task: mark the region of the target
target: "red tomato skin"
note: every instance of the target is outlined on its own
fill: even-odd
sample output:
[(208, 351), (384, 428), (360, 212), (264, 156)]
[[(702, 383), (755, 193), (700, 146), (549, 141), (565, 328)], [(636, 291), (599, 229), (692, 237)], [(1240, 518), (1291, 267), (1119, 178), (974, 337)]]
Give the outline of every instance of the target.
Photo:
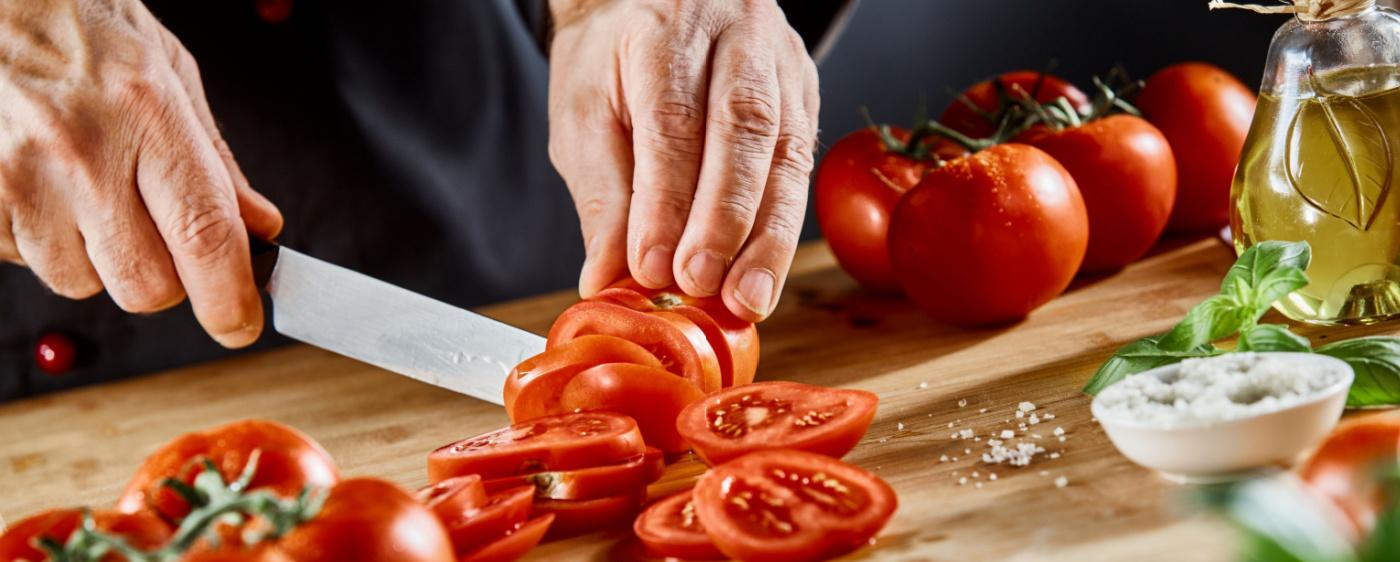
[(586, 335), (551, 348), (517, 365), (508, 376), (504, 387), (503, 402), (512, 421), (516, 423), (536, 418), (565, 412), (558, 399), (569, 381), (580, 372), (598, 365), (608, 363), (634, 363), (662, 369), (661, 361), (641, 346), (620, 338), (604, 335)]
[(323, 506), (316, 516), (276, 541), (275, 548), (280, 560), (299, 562), (446, 562), (457, 560), (446, 530), (435, 514), (397, 486), (382, 480), (360, 478), (343, 481), (331, 488)]
[(622, 526), (636, 517), (641, 511), (646, 498), (646, 490), (642, 489), (631, 494), (586, 500), (567, 500), (539, 499), (535, 502), (533, 514), (537, 517), (552, 513), (556, 517), (549, 531), (550, 537), (565, 537)]
[(640, 345), (658, 357), (666, 369), (689, 380), (703, 391), (717, 390), (721, 385), (721, 371), (717, 356), (703, 331), (693, 322), (684, 316), (673, 312), (642, 312), (610, 302), (583, 300), (565, 310), (551, 327), (546, 346), (550, 349), (585, 335), (598, 334), (616, 336)]
[(555, 518), (554, 514), (548, 514), (532, 519), (524, 523), (507, 535), (473, 552), (462, 555), (457, 562), (511, 562), (521, 558), (537, 545), (545, 537)]
[(117, 503), (117, 510), (126, 513), (152, 512), (175, 525), (189, 512), (189, 506), (176, 494), (160, 484), (166, 477), (176, 477), (190, 484), (202, 469), (197, 462), (203, 458), (214, 462), (227, 482), (235, 481), (244, 470), (254, 449), (259, 451), (258, 467), (248, 489), (266, 489), (283, 498), (295, 498), (306, 485), (329, 488), (340, 480), (338, 469), (328, 453), (311, 438), (293, 428), (276, 422), (261, 420), (242, 420), (205, 430), (186, 433), (167, 443), (146, 458), (126, 487)]
[(565, 411), (611, 411), (630, 416), (637, 422), (645, 443), (669, 453), (688, 451), (690, 446), (677, 430), (676, 422), (681, 410), (705, 396), (693, 384), (664, 370), (640, 365), (614, 363), (593, 367), (575, 376), (566, 387), (561, 398)]
[[(61, 543), (67, 540), (82, 522), (83, 512), (82, 508), (62, 508), (42, 512), (16, 522), (0, 535), (0, 562), (38, 561), (47, 560), (48, 554), (34, 546), (34, 541), (44, 537), (53, 538)], [(146, 513), (127, 514), (109, 510), (92, 510), (92, 516), (98, 529), (124, 538), (134, 547), (145, 550), (151, 550), (164, 544), (172, 535), (172, 528), (163, 521)], [(126, 561), (125, 557), (110, 554), (103, 561)]]
[[(694, 561), (723, 560), (727, 558), (715, 545), (694, 512), (692, 490), (686, 490), (656, 502), (645, 510), (636, 520), (633, 527), (634, 533), (654, 556)], [(689, 503), (691, 511), (688, 515), (684, 511)]]
[(533, 508), (535, 486), (522, 486), (493, 494), (487, 504), (480, 509), (472, 513), (470, 517), (447, 527), (455, 551), (459, 556), (484, 547), (491, 542), (507, 535), (530, 518)]
[(419, 490), (413, 496), (435, 513), (446, 528), (450, 529), (461, 524), (476, 511), (488, 503), (487, 493), (479, 475), (474, 474), (450, 478)]
[[(1055, 76), (1046, 75), (1038, 91), (1033, 91), (1041, 73), (1037, 71), (1020, 70), (1002, 74), (999, 78), (1007, 89), (1007, 93), (1015, 98), (1020, 98), (1018, 87), (1028, 93), (1033, 93), (1036, 101), (1042, 103), (1051, 103), (1064, 96), (1080, 114), (1087, 113), (1092, 107), (1089, 97), (1075, 86)], [(978, 114), (961, 101), (956, 99), (945, 108), (938, 121), (959, 132), (977, 139), (990, 137), (996, 132), (997, 124)], [(970, 87), (963, 92), (964, 96), (985, 112), (994, 112), (998, 110), (999, 99), (993, 80), (986, 80)]]
[(1216, 230), (1229, 223), (1229, 198), (1232, 181), (1252, 120), (1256, 102), (1255, 94), (1231, 74), (1208, 63), (1188, 62), (1167, 66), (1151, 76), (1136, 101), (1137, 106), (1148, 120), (1158, 127), (1171, 144), (1177, 167), (1178, 185), (1173, 214), (1167, 226), (1167, 233), (1185, 234)]
[(1064, 292), (1081, 265), (1089, 240), (1088, 215), (1081, 195), (1068, 171), (1045, 152), (1027, 145), (1010, 143), (997, 145), (932, 171), (899, 202), (892, 219), (889, 243), (894, 270), (907, 297), (937, 321), (968, 327), (994, 325), (1017, 320)]
[(553, 470), (573, 470), (623, 461), (645, 453), (644, 441), (635, 421), (626, 416), (610, 412), (583, 412), (534, 419), (444, 446), (430, 453), (428, 460), (428, 481), (435, 483), (455, 476), (478, 474), (488, 480), (514, 475)]
[[(941, 158), (917, 160), (889, 151), (873, 128), (868, 127), (850, 134), (833, 145), (824, 157), (815, 180), (815, 204), (818, 223), (821, 231), (841, 267), (864, 287), (874, 291), (897, 292), (899, 287), (890, 265), (887, 242), (890, 215), (901, 196), (917, 184), (925, 172), (935, 167)], [(946, 141), (940, 141), (937, 152), (942, 158), (951, 159), (966, 155), (966, 150)], [(906, 143), (911, 133), (903, 128), (890, 127), (891, 136)]]
[(1377, 479), (1378, 471), (1400, 461), (1400, 418), (1392, 415), (1379, 415), (1345, 422), (1331, 434), (1325, 442), (1311, 454), (1300, 472), (1300, 476), (1312, 491), (1335, 504), (1362, 536), (1369, 535), (1379, 516), (1386, 508), (1389, 499), (1384, 485)]
[[(879, 477), (863, 469), (826, 456), (803, 451), (774, 449), (753, 453), (712, 469), (697, 484), (693, 492), (697, 515), (718, 548), (729, 557), (741, 560), (807, 562), (830, 559), (856, 550), (868, 544), (893, 515), (899, 504), (893, 489)], [(847, 497), (835, 505), (856, 507), (852, 512), (836, 513), (828, 506), (816, 505), (790, 489), (813, 483), (825, 496), (840, 492), (813, 481), (818, 474), (841, 485)], [(773, 496), (781, 504), (766, 512), (785, 518), (791, 526), (789, 533), (754, 533), (750, 527), (754, 520), (742, 521), (749, 513), (774, 504), (762, 502), (765, 494)], [(743, 502), (733, 501), (746, 492), (754, 494)]]
[(542, 472), (489, 480), (483, 483), (488, 493), (496, 493), (520, 486), (529, 486), (534, 489), (536, 498), (578, 500), (628, 494), (658, 480), (664, 475), (665, 467), (664, 453), (659, 449), (648, 446), (645, 454), (622, 463), (592, 467), (571, 471)]
[(1168, 141), (1155, 126), (1140, 118), (1122, 113), (1057, 132), (1043, 126), (1036, 126), (1014, 140), (1041, 149), (1061, 164), (1072, 176), (1084, 200), (1089, 222), (1090, 238), (1080, 273), (1094, 273), (1119, 269), (1144, 255), (1163, 233), (1175, 202), (1177, 182), (1175, 161)]
[[(854, 448), (866, 432), (877, 410), (879, 399), (874, 393), (853, 389), (835, 389), (781, 381), (756, 383), (713, 393), (686, 407), (675, 421), (679, 432), (692, 446), (697, 455), (708, 464), (716, 466), (759, 450), (777, 448), (794, 449), (840, 458)], [(760, 401), (768, 416), (783, 416), (770, 423), (765, 421), (762, 427), (747, 429), (739, 439), (727, 434), (728, 428), (719, 427), (712, 421), (720, 410), (730, 411), (731, 404), (742, 403), (745, 398)], [(802, 415), (813, 411), (823, 414), (834, 411), (834, 416), (810, 424)], [(772, 400), (785, 400), (791, 403), (785, 405), (775, 404)]]

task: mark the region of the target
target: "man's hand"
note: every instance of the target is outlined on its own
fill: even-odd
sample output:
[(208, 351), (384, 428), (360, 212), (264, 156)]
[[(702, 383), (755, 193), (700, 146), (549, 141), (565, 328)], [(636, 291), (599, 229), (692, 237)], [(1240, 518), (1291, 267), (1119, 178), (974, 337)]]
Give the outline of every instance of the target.
[(281, 229), (282, 217), (271, 203), (250, 188), (212, 119), (193, 57), (137, 0), (0, 0), (0, 213), (0, 259), (26, 265), (56, 294), (80, 300), (106, 289), (117, 304), (130, 312), (153, 312), (174, 306), (188, 294), (199, 321), (216, 340), (228, 347), (244, 347), (258, 338), (264, 321), (248, 258), (247, 231), (270, 239)]
[(552, 45), (549, 101), (551, 158), (570, 188), (580, 215), (588, 256), (579, 282), (584, 297), (630, 272), (642, 284), (654, 288), (676, 283), (687, 293), (702, 296), (721, 294), (728, 307), (745, 320), (760, 321), (773, 310), (794, 254), (804, 213), (816, 134), (819, 101), (817, 71), (802, 42), (773, 0), (551, 0), (556, 27)]

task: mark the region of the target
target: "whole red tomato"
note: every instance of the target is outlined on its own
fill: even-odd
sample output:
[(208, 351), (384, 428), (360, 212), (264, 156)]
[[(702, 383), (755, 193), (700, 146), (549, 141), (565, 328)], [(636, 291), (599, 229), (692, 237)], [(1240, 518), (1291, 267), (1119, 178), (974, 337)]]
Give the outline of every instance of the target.
[(1137, 106), (1148, 120), (1158, 127), (1170, 143), (1175, 157), (1178, 181), (1176, 205), (1166, 230), (1172, 233), (1191, 233), (1216, 230), (1229, 223), (1229, 196), (1233, 177), (1252, 119), (1256, 102), (1256, 95), (1228, 72), (1207, 63), (1189, 62), (1166, 67), (1150, 77), (1136, 101)]
[[(36, 547), (36, 541), (43, 538), (50, 538), (62, 544), (78, 529), (83, 520), (83, 510), (79, 508), (65, 508), (43, 512), (14, 523), (0, 538), (0, 562), (37, 561), (49, 560), (48, 554)], [(142, 550), (152, 550), (166, 542), (171, 534), (171, 528), (164, 522), (147, 514), (126, 514), (108, 510), (93, 510), (91, 514), (97, 531), (124, 539), (129, 545)], [(109, 555), (108, 559), (114, 561), (126, 559), (116, 555)]]
[(124, 513), (149, 512), (177, 525), (189, 511), (189, 505), (177, 494), (161, 483), (167, 478), (175, 478), (190, 484), (203, 469), (202, 460), (212, 461), (227, 482), (235, 481), (246, 467), (255, 450), (259, 457), (255, 475), (249, 486), (250, 490), (267, 489), (282, 497), (294, 498), (307, 486), (329, 488), (339, 481), (338, 470), (330, 456), (319, 444), (295, 429), (275, 422), (260, 420), (242, 420), (206, 430), (187, 433), (162, 446), (148, 457), (129, 482), (117, 503), (117, 509)]
[(1083, 261), (1089, 238), (1089, 226), (1084, 201), (1069, 172), (1047, 153), (1027, 145), (1011, 143), (992, 147), (933, 170), (899, 202), (892, 217), (889, 238), (891, 262), (900, 285), (913, 303), (939, 321), (965, 326), (990, 325), (1019, 319), (1059, 295), (1069, 284)]
[(1143, 119), (1129, 115), (1114, 115), (1078, 126), (1055, 131), (1045, 126), (1038, 126), (1017, 137), (1015, 141), (1037, 147), (1056, 159), (1072, 176), (1084, 200), (1088, 215), (1090, 238), (1080, 272), (1096, 272), (1118, 269), (1142, 256), (1160, 237), (1170, 217), (1176, 194), (1176, 169), (1171, 147), (1158, 129)]
[(1037, 103), (1051, 103), (1061, 97), (1066, 98), (1080, 115), (1086, 113), (1091, 109), (1090, 99), (1086, 94), (1071, 84), (1054, 76), (1035, 71), (1022, 70), (1009, 72), (974, 85), (965, 90), (962, 95), (984, 112), (993, 115), (991, 119), (974, 110), (961, 100), (955, 100), (947, 106), (940, 117), (939, 122), (957, 131), (976, 139), (991, 137), (998, 128), (1000, 116), (1004, 110), (996, 85), (997, 80), (1002, 84), (1004, 93), (1014, 99), (1024, 100), (1026, 94), (1030, 94)]
[[(919, 182), (926, 172), (938, 166), (943, 160), (961, 157), (967, 153), (966, 149), (940, 138), (926, 156), (919, 158), (891, 149), (872, 126), (850, 134), (833, 145), (822, 160), (815, 182), (815, 205), (819, 227), (842, 268), (863, 286), (876, 291), (897, 291), (899, 287), (890, 265), (887, 247), (889, 217), (901, 196)], [(890, 126), (889, 134), (900, 143), (908, 143), (910, 131)]]

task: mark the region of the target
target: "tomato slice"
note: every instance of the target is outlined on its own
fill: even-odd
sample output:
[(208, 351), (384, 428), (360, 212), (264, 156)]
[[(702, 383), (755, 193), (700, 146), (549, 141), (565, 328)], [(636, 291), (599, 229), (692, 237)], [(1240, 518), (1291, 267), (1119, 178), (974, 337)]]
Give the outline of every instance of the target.
[(659, 289), (650, 289), (628, 277), (595, 294), (587, 300), (611, 302), (642, 312), (667, 311), (685, 316), (699, 327), (714, 350), (721, 370), (721, 387), (728, 387), (752, 382), (757, 368), (759, 356), (759, 337), (754, 323), (744, 321), (733, 314), (720, 297), (692, 297), (675, 286)]
[(753, 453), (714, 468), (700, 480), (694, 490), (696, 513), (715, 544), (725, 555), (742, 560), (786, 560), (799, 562), (832, 558), (855, 550), (867, 544), (890, 519), (897, 507), (897, 498), (890, 486), (873, 473), (827, 456), (798, 450), (773, 449)]
[(457, 562), (510, 562), (521, 558), (537, 545), (545, 537), (555, 517), (552, 513), (531, 519), (514, 530), (473, 552), (461, 556)]
[(490, 493), (527, 484), (535, 489), (535, 496), (539, 498), (574, 500), (591, 499), (632, 493), (661, 478), (665, 470), (664, 453), (657, 448), (647, 447), (645, 454), (622, 463), (569, 471), (542, 472), (489, 480), (484, 482), (485, 489)]
[(789, 382), (763, 382), (728, 389), (709, 395), (685, 408), (677, 421), (679, 432), (708, 464), (717, 465), (757, 450), (780, 447), (808, 451), (838, 458), (850, 451), (864, 435), (873, 419), (878, 402), (878, 396), (867, 391), (825, 388)]
[(647, 547), (651, 553), (659, 557), (677, 558), (683, 560), (722, 560), (726, 557), (713, 542), (696, 513), (691, 489), (667, 497), (647, 508), (636, 520), (633, 527), (635, 534)]
[(504, 389), (504, 403), (513, 423), (568, 411), (561, 407), (558, 399), (566, 384), (579, 372), (604, 363), (633, 363), (662, 369), (660, 360), (640, 346), (624, 339), (606, 335), (587, 335), (556, 346), (519, 364), (507, 377)]
[[(0, 536), (0, 561), (49, 560), (48, 553), (36, 547), (36, 540), (47, 537), (64, 544), (83, 522), (83, 508), (63, 508), (38, 513), (15, 523)], [(109, 510), (91, 510), (96, 529), (123, 538), (132, 546), (144, 550), (153, 550), (167, 541), (173, 530), (162, 520), (149, 513), (127, 514)]]
[(575, 376), (564, 389), (560, 401), (566, 411), (610, 411), (628, 415), (636, 421), (646, 443), (668, 452), (686, 451), (691, 448), (678, 432), (676, 421), (681, 411), (687, 406), (703, 398), (704, 394), (688, 381), (663, 370), (636, 364), (612, 363), (591, 368)]
[(534, 486), (518, 486), (502, 492), (492, 494), (485, 505), (469, 514), (458, 523), (447, 527), (455, 551), (460, 555), (476, 550), (499, 538), (503, 537), (531, 517), (534, 494)]
[(707, 392), (720, 389), (721, 372), (714, 348), (710, 344), (705, 334), (693, 321), (675, 312), (641, 312), (610, 302), (586, 300), (578, 302), (562, 313), (551, 329), (547, 342), (547, 350), (582, 336), (596, 334), (611, 335), (636, 343), (649, 351), (659, 359), (666, 370), (683, 377)]
[(460, 524), (475, 511), (486, 505), (488, 498), (479, 475), (474, 474), (450, 478), (415, 492), (415, 498), (432, 510), (448, 529)]
[(641, 511), (646, 498), (646, 489), (628, 494), (588, 500), (570, 500), (540, 499), (535, 502), (534, 511), (535, 515), (554, 514), (556, 518), (550, 530), (550, 535), (556, 537), (569, 536), (621, 526), (635, 518)]
[(429, 454), (428, 462), (429, 481), (435, 483), (459, 475), (480, 474), (485, 480), (543, 471), (577, 469), (616, 463), (645, 453), (645, 444), (635, 421), (624, 415), (608, 412), (586, 412), (557, 415), (527, 421), (445, 446)]

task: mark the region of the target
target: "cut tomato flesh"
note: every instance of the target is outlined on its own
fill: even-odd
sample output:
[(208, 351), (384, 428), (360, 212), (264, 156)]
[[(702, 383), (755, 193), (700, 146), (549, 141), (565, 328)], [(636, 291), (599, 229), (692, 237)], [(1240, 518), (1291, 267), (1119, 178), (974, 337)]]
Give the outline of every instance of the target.
[(583, 336), (598, 334), (616, 336), (642, 346), (658, 358), (665, 369), (688, 380), (698, 388), (710, 392), (720, 388), (721, 378), (720, 367), (714, 350), (703, 332), (694, 322), (679, 314), (671, 312), (641, 312), (610, 302), (584, 300), (570, 307), (557, 319), (548, 336), (547, 350)]
[(533, 486), (521, 486), (491, 495), (484, 505), (453, 524), (446, 526), (455, 551), (459, 555), (476, 550), (496, 539), (502, 537), (531, 517), (534, 492)]
[(668, 452), (687, 451), (690, 447), (677, 430), (677, 418), (685, 407), (703, 398), (703, 394), (688, 381), (663, 370), (635, 364), (615, 363), (596, 366), (576, 375), (565, 388), (559, 401), (567, 411), (609, 411), (628, 415), (636, 421), (646, 443)]
[(448, 529), (458, 524), (470, 514), (485, 505), (488, 499), (480, 476), (474, 474), (450, 478), (422, 489), (415, 493), (415, 498), (433, 511)]
[(746, 560), (782, 559), (801, 562), (827, 559), (853, 551), (867, 544), (889, 520), (897, 507), (897, 499), (892, 489), (879, 477), (863, 469), (826, 456), (803, 451), (775, 449), (753, 453), (713, 469), (700, 480), (693, 492), (696, 510), (701, 522), (719, 549), (730, 557)]
[(683, 560), (721, 560), (726, 558), (710, 538), (696, 512), (690, 489), (668, 497), (647, 508), (636, 520), (633, 527), (635, 533), (651, 553), (659, 557), (677, 558)]
[(632, 493), (659, 479), (664, 472), (664, 453), (656, 448), (648, 446), (645, 454), (622, 463), (568, 471), (541, 472), (484, 481), (485, 490), (489, 493), (525, 485), (535, 488), (535, 497), (549, 499), (581, 500), (628, 494)]
[(507, 376), (503, 394), (503, 402), (514, 423), (568, 411), (559, 406), (559, 397), (565, 386), (574, 375), (591, 367), (607, 363), (633, 363), (662, 369), (661, 361), (641, 346), (621, 338), (605, 335), (586, 335), (553, 347), (540, 354), (522, 362)]
[(860, 390), (826, 388), (788, 382), (763, 382), (728, 389), (709, 395), (685, 408), (681, 413), (677, 423), (680, 433), (694, 448), (695, 452), (711, 465), (717, 465), (754, 451), (778, 447), (803, 450), (839, 458), (854, 448), (869, 427), (878, 405), (878, 395)]
[(495, 431), (448, 445), (430, 453), (428, 460), (429, 481), (435, 483), (454, 476), (477, 474), (487, 479), (552, 470), (569, 470), (616, 463), (645, 453), (645, 444), (635, 421), (624, 415), (608, 412), (584, 412), (545, 417), (520, 423)]
[(475, 551), (462, 555), (457, 562), (510, 562), (521, 558), (537, 545), (544, 537), (550, 528), (555, 516), (551, 514), (547, 514), (529, 520), (512, 531)]
[(633, 520), (641, 510), (646, 498), (645, 489), (630, 494), (587, 500), (563, 500), (543, 499), (535, 501), (534, 512), (537, 516), (553, 513), (556, 517), (550, 531), (550, 536), (569, 536), (621, 526)]

